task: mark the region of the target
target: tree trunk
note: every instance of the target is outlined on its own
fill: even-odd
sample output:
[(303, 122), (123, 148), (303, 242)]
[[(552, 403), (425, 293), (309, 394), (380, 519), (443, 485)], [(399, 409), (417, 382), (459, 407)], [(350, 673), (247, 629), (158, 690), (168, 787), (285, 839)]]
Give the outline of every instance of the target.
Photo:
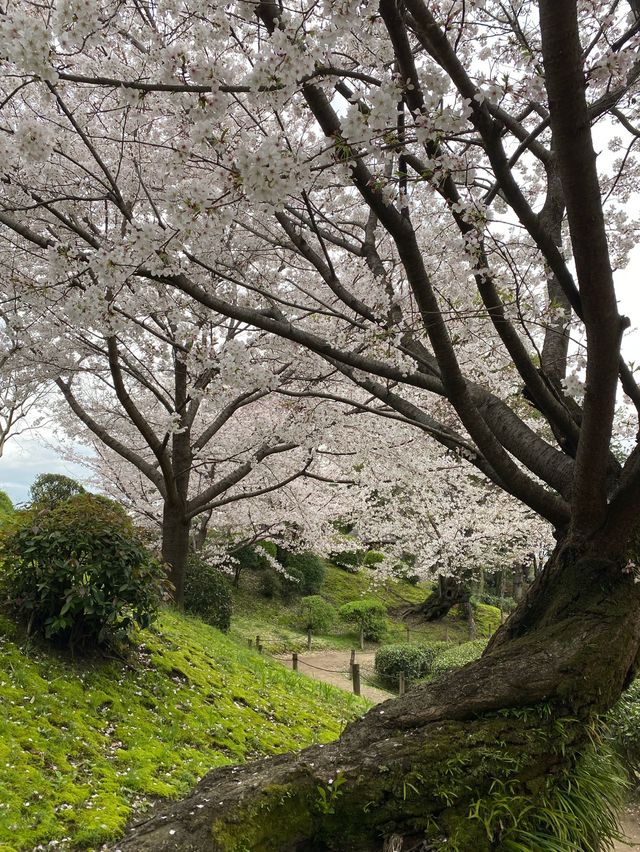
[(177, 606), (182, 608), (184, 601), (184, 580), (189, 550), (190, 536), (190, 521), (185, 519), (183, 509), (166, 501), (163, 508), (162, 535), (162, 559), (170, 566), (169, 579), (174, 588), (173, 597)]
[(438, 581), (438, 587), (423, 603), (415, 607), (412, 611), (420, 614), (425, 621), (433, 621), (438, 620), (446, 616), (452, 607), (458, 604), (465, 604), (469, 602), (469, 591), (465, 584), (450, 576), (439, 576)]
[(518, 833), (544, 814), (535, 810), (552, 779), (560, 785), (589, 738), (592, 715), (610, 708), (633, 676), (640, 643), (640, 585), (622, 569), (623, 561), (595, 557), (566, 548), (558, 550), (508, 622), (499, 630), (481, 659), (431, 684), (415, 686), (402, 697), (377, 706), (348, 727), (336, 743), (311, 747), (296, 755), (281, 755), (239, 767), (216, 769), (204, 778), (189, 798), (153, 816), (116, 845), (123, 852), (240, 852), (317, 852), (348, 849), (353, 852), (431, 848), (446, 839), (447, 848), (483, 852), (500, 848), (505, 839), (518, 840)]

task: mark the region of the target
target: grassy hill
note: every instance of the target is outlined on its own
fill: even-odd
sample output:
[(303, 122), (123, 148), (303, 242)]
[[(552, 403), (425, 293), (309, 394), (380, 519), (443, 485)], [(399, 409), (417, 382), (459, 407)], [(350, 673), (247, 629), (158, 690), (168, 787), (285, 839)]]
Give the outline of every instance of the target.
[(291, 750), (336, 738), (346, 722), (366, 710), (366, 701), (290, 672), (244, 648), (198, 620), (166, 610), (153, 629), (141, 633), (141, 647), (129, 661), (111, 660), (74, 661), (19, 639), (10, 623), (0, 618), (0, 852), (46, 848), (61, 850), (93, 848), (120, 835), (131, 814), (145, 809), (155, 797), (182, 797), (209, 768), (258, 756)]
[[(455, 607), (445, 619), (429, 624), (401, 620), (401, 613), (412, 605), (424, 601), (430, 590), (430, 585), (417, 585), (401, 580), (391, 580), (384, 583), (372, 582), (373, 574), (366, 569), (354, 574), (327, 563), (326, 576), (319, 594), (337, 608), (343, 604), (364, 597), (377, 599), (389, 609), (390, 622), (386, 642), (406, 641), (406, 629), (409, 625), (411, 641), (433, 642), (447, 639), (455, 644), (468, 641), (468, 628), (463, 613)], [(243, 643), (259, 634), (266, 650), (272, 654), (303, 650), (306, 646), (306, 634), (300, 628), (297, 615), (300, 602), (295, 597), (290, 599), (280, 597), (266, 598), (261, 594), (259, 576), (255, 573), (247, 572), (242, 575), (239, 588), (233, 590), (234, 604), (231, 634)], [(338, 625), (329, 635), (313, 636), (314, 650), (351, 648), (357, 645), (357, 635), (350, 627)], [(489, 637), (500, 623), (500, 612), (495, 607), (478, 604), (475, 608), (475, 616), (479, 637)]]

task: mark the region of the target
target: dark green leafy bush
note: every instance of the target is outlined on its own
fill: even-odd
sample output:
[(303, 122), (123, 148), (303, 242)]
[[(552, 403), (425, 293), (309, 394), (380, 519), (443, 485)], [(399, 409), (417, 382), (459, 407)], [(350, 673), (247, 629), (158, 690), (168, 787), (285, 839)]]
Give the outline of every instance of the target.
[(429, 675), (434, 662), (438, 655), (451, 646), (445, 642), (435, 642), (428, 645), (423, 645), (404, 643), (384, 646), (376, 652), (375, 661), (375, 667), (376, 671), (382, 679), (393, 685), (397, 685), (399, 673), (404, 671), (406, 676), (407, 680), (414, 680)]
[(364, 564), (365, 556), (365, 552), (361, 550), (345, 550), (330, 553), (330, 560), (338, 567), (351, 573), (357, 573)]
[(431, 667), (431, 673), (434, 675), (439, 675), (453, 669), (459, 668), (474, 660), (478, 659), (482, 654), (487, 644), (487, 639), (478, 639), (450, 647), (438, 653)]
[(325, 633), (334, 625), (338, 617), (337, 611), (332, 605), (319, 595), (304, 596), (300, 603), (300, 615), (299, 619), (301, 628), (305, 630), (310, 629), (317, 633)]
[(185, 575), (184, 596), (184, 602), (185, 610), (197, 615), (210, 624), (225, 632), (229, 630), (232, 612), (232, 597), (228, 581), (217, 569), (198, 554), (192, 554), (189, 558)]
[(67, 476), (60, 474), (49, 473), (39, 475), (35, 480), (30, 489), (30, 496), (32, 504), (55, 506), (73, 497), (87, 493), (83, 486), (75, 480)]
[(266, 598), (269, 599), (276, 597), (282, 593), (282, 585), (281, 576), (274, 570), (270, 568), (260, 574), (259, 586), (261, 595)]
[(361, 642), (365, 639), (373, 641), (380, 641), (386, 634), (388, 627), (386, 607), (380, 602), (374, 599), (363, 598), (359, 600), (352, 601), (340, 606), (339, 615), (342, 621), (356, 625), (360, 633)]
[(318, 594), (322, 586), (326, 571), (323, 561), (315, 554), (309, 551), (294, 553), (278, 549), (278, 557), (285, 569), (286, 573), (292, 579), (283, 578), (283, 589), (290, 594), (305, 596)]
[(88, 494), (80, 494), (56, 505), (36, 506), (16, 514), (0, 531), (0, 559), (3, 563), (0, 579), (0, 589), (5, 603), (26, 619), (29, 631), (37, 631), (46, 637), (76, 645), (91, 646), (128, 638), (134, 626), (147, 627), (154, 618), (167, 590), (166, 570), (141, 543), (129, 518)]

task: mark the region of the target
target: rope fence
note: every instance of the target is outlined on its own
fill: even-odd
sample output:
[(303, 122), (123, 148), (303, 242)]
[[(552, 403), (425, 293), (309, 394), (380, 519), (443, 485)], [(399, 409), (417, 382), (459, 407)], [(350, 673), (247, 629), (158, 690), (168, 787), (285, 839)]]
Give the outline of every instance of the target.
[[(356, 660), (356, 650), (352, 649), (350, 653), (349, 669), (331, 669), (315, 665), (302, 658), (298, 652), (292, 652), (291, 657), (292, 671), (298, 672), (300, 665), (330, 674), (342, 674), (348, 676), (352, 682), (353, 694), (361, 696), (361, 675), (368, 677), (375, 676), (375, 666), (361, 666)], [(258, 653), (268, 657), (281, 664), (284, 658), (275, 656), (265, 651), (261, 642), (261, 637), (257, 635), (255, 641), (255, 647)], [(406, 676), (405, 672), (400, 672), (398, 679), (398, 695), (403, 696), (406, 690)], [(253, 649), (253, 639), (247, 639), (248, 647)]]

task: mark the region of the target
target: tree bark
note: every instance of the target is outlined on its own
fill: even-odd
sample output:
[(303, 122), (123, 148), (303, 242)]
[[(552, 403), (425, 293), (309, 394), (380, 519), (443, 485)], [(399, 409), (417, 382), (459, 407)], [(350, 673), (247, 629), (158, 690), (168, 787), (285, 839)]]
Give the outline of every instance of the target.
[(177, 803), (138, 826), (116, 847), (124, 852), (240, 852), (304, 852), (347, 849), (358, 852), (388, 849), (406, 850), (448, 839), (454, 848), (487, 852), (515, 826), (507, 815), (488, 827), (469, 816), (473, 803), (490, 802), (497, 788), (508, 786), (511, 801), (534, 807), (548, 776), (563, 776), (586, 744), (591, 714), (605, 711), (615, 702), (634, 674), (640, 643), (640, 586), (623, 568), (623, 560), (568, 547), (559, 548), (510, 620), (499, 630), (481, 659), (433, 683), (415, 686), (402, 697), (378, 706), (349, 726), (337, 742), (209, 773), (186, 801)]
[(427, 599), (411, 611), (417, 613), (426, 621), (433, 621), (438, 620), (446, 616), (452, 607), (458, 604), (465, 604), (469, 602), (469, 591), (465, 584), (452, 576), (439, 576), (438, 581), (438, 586)]
[(162, 535), (162, 559), (170, 568), (169, 579), (175, 589), (173, 595), (175, 604), (180, 608), (184, 605), (184, 582), (190, 542), (190, 521), (184, 517), (184, 508), (166, 501), (163, 508)]

